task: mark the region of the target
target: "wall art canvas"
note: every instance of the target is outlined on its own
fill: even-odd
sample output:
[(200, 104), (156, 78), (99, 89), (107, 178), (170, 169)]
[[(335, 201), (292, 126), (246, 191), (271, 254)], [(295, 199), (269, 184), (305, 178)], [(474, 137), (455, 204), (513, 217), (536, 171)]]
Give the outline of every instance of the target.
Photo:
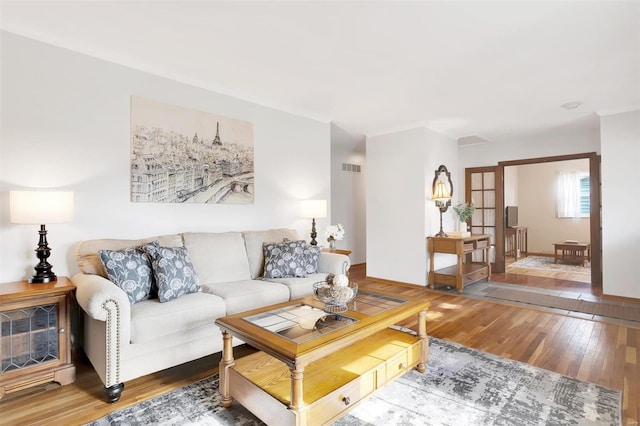
[(132, 96), (131, 101), (131, 202), (183, 203), (254, 203), (254, 168), (253, 125), (249, 122)]

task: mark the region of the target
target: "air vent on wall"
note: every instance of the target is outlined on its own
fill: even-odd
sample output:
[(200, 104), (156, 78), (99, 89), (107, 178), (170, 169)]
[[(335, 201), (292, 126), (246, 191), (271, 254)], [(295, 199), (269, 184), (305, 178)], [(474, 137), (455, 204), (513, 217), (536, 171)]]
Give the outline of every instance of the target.
[(342, 163), (342, 171), (345, 172), (357, 173), (361, 173), (361, 165), (356, 164)]

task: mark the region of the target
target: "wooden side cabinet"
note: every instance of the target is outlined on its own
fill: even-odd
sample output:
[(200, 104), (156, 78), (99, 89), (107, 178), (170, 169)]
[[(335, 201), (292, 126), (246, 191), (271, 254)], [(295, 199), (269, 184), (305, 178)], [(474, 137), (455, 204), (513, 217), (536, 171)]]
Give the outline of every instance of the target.
[(519, 257), (524, 258), (528, 256), (528, 227), (510, 227), (505, 229), (505, 257), (513, 256), (516, 262)]
[(72, 293), (75, 287), (70, 280), (59, 276), (56, 282), (41, 284), (30, 284), (26, 281), (7, 283), (0, 283), (0, 315), (1, 333), (0, 358), (1, 362), (0, 381), (0, 398), (9, 393), (21, 390), (28, 387), (54, 381), (63, 385), (71, 383), (75, 380), (75, 367), (71, 361), (70, 322), (70, 313)]
[[(491, 245), (491, 235), (474, 235), (464, 238), (442, 237), (428, 237), (428, 248), (430, 260), (429, 281), (429, 286), (432, 290), (438, 284), (454, 287), (461, 293), (466, 285), (484, 279), (490, 279), (491, 275), (490, 253)], [(434, 253), (444, 253), (457, 255), (457, 264), (434, 271)], [(482, 261), (473, 261), (473, 252), (479, 252), (475, 255)]]

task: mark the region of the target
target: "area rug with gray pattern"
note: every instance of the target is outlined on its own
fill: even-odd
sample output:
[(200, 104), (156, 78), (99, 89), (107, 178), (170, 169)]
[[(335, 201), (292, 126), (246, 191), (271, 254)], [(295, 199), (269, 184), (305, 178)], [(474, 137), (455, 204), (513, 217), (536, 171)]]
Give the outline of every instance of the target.
[[(429, 337), (430, 351), (427, 373), (421, 374), (414, 370), (389, 384), (336, 422), (335, 426), (423, 425), (621, 425), (621, 391), (589, 383), (439, 339)], [(90, 424), (92, 426), (115, 425), (238, 425), (252, 426), (265, 424), (236, 402), (228, 410), (222, 407), (218, 390), (218, 375), (203, 380), (115, 412)]]

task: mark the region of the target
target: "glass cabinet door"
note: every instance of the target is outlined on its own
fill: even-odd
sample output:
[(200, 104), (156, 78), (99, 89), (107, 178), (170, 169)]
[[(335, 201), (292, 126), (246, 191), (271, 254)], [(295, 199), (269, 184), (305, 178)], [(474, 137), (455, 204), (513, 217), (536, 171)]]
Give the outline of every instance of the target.
[(48, 304), (37, 305), (4, 311), (0, 312), (0, 322), (1, 344), (0, 349), (1, 369), (0, 374), (4, 375), (13, 371), (43, 364), (52, 361), (60, 361), (60, 338), (59, 333), (64, 331), (60, 324), (60, 303), (46, 303)]

